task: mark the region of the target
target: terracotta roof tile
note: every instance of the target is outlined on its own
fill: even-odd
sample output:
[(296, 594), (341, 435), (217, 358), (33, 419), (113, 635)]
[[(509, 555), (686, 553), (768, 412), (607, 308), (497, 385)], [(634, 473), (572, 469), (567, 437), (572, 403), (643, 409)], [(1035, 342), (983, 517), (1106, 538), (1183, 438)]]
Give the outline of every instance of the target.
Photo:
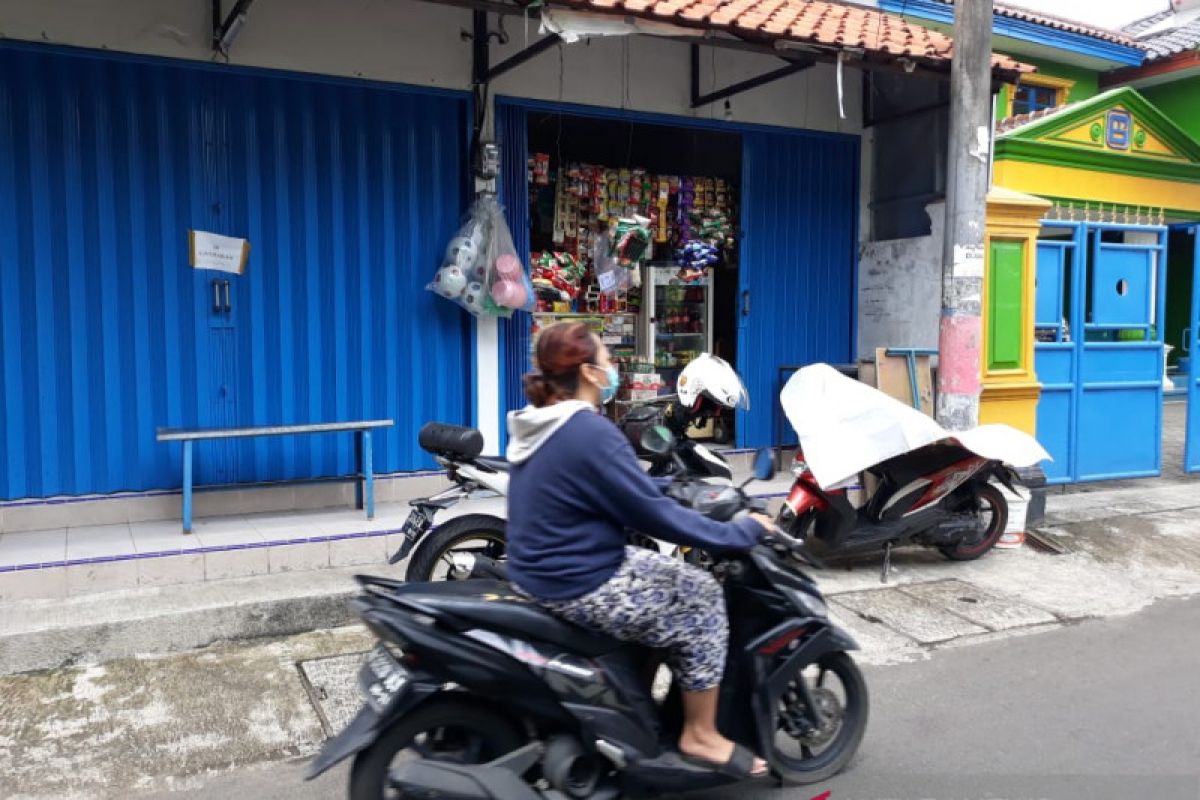
[(1009, 117), (996, 124), (996, 135), (1007, 133), (1029, 124), (1076, 107), (1079, 103), (1069, 103), (1064, 105), (1046, 108)]
[[(835, 48), (848, 47), (897, 58), (906, 57), (920, 59), (928, 66), (947, 67), (954, 46), (950, 37), (905, 19), (865, 7), (846, 5), (828, 0), (551, 0), (552, 4), (583, 10), (628, 14), (655, 21), (679, 24), (708, 30), (736, 32), (740, 35), (751, 34), (767, 43), (780, 39)], [(1004, 55), (993, 54), (993, 68), (1009, 72), (1030, 72), (1033, 68)]]

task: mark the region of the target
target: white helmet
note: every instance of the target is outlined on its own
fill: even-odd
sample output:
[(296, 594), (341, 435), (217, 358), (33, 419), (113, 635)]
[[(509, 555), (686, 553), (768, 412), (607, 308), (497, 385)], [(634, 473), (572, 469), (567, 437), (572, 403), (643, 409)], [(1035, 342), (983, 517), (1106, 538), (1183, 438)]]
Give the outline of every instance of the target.
[(689, 363), (682, 371), (677, 381), (677, 393), (683, 405), (689, 408), (693, 407), (701, 396), (706, 396), (716, 403), (727, 408), (742, 407), (749, 411), (749, 397), (738, 375), (725, 360), (705, 352)]

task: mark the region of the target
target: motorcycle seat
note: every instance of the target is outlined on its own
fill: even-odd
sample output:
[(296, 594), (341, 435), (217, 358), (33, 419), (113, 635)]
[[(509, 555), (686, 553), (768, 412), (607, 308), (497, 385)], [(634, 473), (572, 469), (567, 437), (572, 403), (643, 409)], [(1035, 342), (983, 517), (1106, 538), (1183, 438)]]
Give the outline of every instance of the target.
[(481, 432), (477, 429), (434, 422), (423, 425), (418, 434), (418, 445), (429, 453), (457, 460), (465, 460), (474, 459), (482, 451), (484, 442)]
[(594, 657), (620, 649), (626, 643), (614, 638), (559, 619), (521, 595), (507, 582), (474, 579), (466, 581), (449, 581), (404, 585), (394, 592), (409, 605), (421, 607), (432, 616), (448, 615), (469, 625), (519, 636), (529, 639), (558, 645), (575, 654), (587, 657)]
[(500, 473), (509, 473), (512, 465), (506, 459), (498, 457), (487, 457), (481, 456), (474, 459), (474, 463), (488, 471)]

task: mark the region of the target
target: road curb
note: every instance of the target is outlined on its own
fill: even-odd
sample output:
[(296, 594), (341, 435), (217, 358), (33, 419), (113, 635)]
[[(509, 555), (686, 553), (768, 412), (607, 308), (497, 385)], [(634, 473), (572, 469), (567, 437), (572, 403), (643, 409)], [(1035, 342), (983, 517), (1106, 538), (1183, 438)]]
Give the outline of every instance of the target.
[(263, 576), (182, 587), (131, 590), (55, 601), (29, 601), (5, 605), (0, 628), (0, 676), (86, 663), (98, 663), (140, 655), (173, 653), (204, 647), (218, 642), (283, 636), (355, 623), (346, 601), (357, 592), (352, 576), (362, 568)]

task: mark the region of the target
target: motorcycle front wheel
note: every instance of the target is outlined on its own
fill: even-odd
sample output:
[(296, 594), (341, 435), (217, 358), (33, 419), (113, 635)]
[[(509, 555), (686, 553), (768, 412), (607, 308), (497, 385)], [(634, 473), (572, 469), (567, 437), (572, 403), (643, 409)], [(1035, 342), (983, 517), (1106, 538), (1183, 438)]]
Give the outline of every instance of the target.
[[(864, 736), (869, 715), (869, 699), (865, 680), (851, 657), (845, 651), (827, 655), (800, 671), (782, 699), (778, 711), (778, 730), (768, 758), (770, 764), (787, 783), (802, 785), (825, 781), (842, 771), (854, 756)], [(807, 708), (794, 686), (797, 680), (805, 680), (821, 723), (812, 729), (813, 710)]]
[(407, 761), (423, 758), (463, 764), (481, 764), (493, 760), (523, 745), (523, 738), (517, 728), (502, 716), (470, 703), (455, 699), (438, 699), (424, 705), (387, 728), (374, 743), (354, 759), (350, 777), (350, 800), (381, 800), (402, 797), (391, 785), (389, 774), (391, 770)]
[(405, 578), (409, 582), (423, 582), (453, 579), (452, 558), (454, 553), (466, 553), (485, 556), (494, 560), (502, 560), (506, 551), (505, 520), (491, 515), (471, 514), (452, 519), (434, 529), (421, 543), (409, 562)]

